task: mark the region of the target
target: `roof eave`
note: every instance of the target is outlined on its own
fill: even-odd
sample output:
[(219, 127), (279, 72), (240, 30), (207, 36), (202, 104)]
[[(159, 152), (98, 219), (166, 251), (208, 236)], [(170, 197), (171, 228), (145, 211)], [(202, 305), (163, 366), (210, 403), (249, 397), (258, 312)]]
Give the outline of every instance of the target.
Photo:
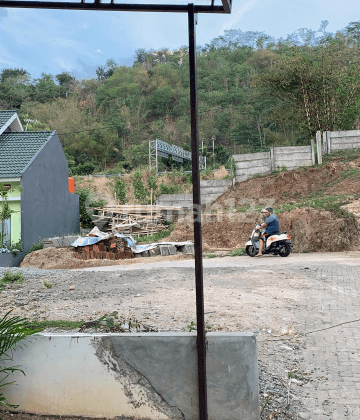
[(19, 177), (13, 177), (5, 178), (1, 178), (1, 177), (0, 175), (0, 180), (2, 183), (7, 182), (20, 182), (21, 180), (21, 178)]

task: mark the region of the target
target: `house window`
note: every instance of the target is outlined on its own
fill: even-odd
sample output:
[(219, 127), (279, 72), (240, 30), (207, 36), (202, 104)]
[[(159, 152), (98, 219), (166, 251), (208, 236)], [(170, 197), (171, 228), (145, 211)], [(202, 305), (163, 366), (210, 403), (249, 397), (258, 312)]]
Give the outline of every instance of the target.
[[(4, 221), (4, 238), (3, 243), (5, 247), (7, 244), (11, 244), (11, 227), (10, 218)], [(2, 222), (0, 222), (0, 235), (1, 235), (3, 231)], [(1, 245), (1, 240), (0, 243)]]

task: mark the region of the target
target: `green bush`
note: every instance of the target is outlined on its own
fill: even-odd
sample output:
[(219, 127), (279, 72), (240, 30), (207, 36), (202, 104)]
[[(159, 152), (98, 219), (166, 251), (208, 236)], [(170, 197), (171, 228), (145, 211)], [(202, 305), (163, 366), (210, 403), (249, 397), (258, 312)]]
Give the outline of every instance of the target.
[(76, 192), (79, 196), (79, 203), (80, 221), (81, 227), (86, 228), (86, 227), (90, 227), (92, 226), (92, 222), (90, 217), (88, 214), (86, 207), (86, 202), (90, 194), (90, 190), (87, 188), (83, 188), (76, 191)]
[(152, 243), (157, 242), (162, 239), (168, 237), (174, 229), (176, 225), (176, 223), (170, 223), (167, 229), (157, 232), (151, 235), (146, 236), (140, 236), (137, 240), (138, 243)]
[(69, 168), (69, 174), (70, 176), (77, 175), (90, 175), (94, 173), (95, 167), (94, 163), (90, 162), (85, 162), (85, 163)]
[(160, 194), (176, 194), (180, 193), (181, 187), (181, 185), (168, 185), (160, 184)]
[(29, 254), (30, 253), (44, 248), (44, 244), (41, 242), (37, 243), (35, 243), (28, 249), (27, 254)]
[(114, 190), (116, 194), (116, 198), (121, 204), (125, 204), (127, 200), (126, 199), (126, 191), (125, 184), (121, 178), (118, 178), (115, 183), (114, 186)]
[(137, 201), (141, 204), (147, 204), (149, 192), (148, 192), (143, 183), (142, 178), (141, 172), (137, 171), (133, 173), (133, 180), (134, 196)]
[(83, 188), (76, 191), (79, 196), (79, 206), (80, 220), (80, 224), (82, 228), (90, 228), (94, 227), (94, 225), (89, 214), (87, 206), (92, 208), (97, 207), (102, 207), (106, 205), (106, 201), (104, 199), (100, 198), (96, 200), (89, 202), (91, 198), (91, 191), (87, 188)]

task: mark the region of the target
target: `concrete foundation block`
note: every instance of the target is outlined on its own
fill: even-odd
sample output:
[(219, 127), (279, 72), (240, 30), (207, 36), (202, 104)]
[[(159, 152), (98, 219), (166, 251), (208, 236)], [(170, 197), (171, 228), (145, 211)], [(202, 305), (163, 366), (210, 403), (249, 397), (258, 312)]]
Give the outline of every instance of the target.
[[(12, 364), (23, 368), (27, 376), (19, 375), (15, 379), (18, 384), (8, 386), (4, 393), (10, 402), (19, 404), (19, 410), (36, 414), (51, 415), (103, 417), (132, 416), (136, 419), (154, 419), (198, 420), (197, 358), (195, 333), (143, 333), (139, 334), (39, 334), (31, 338), (20, 348), (15, 351)], [(257, 349), (255, 337), (252, 333), (207, 333), (207, 371), (209, 420), (260, 420), (259, 403)]]

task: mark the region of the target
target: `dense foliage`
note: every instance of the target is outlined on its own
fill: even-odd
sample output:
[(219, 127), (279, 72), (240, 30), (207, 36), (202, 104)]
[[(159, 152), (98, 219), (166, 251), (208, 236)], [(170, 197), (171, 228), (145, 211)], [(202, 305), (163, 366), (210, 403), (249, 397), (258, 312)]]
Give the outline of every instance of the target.
[[(318, 31), (300, 29), (284, 39), (275, 40), (263, 33), (229, 30), (205, 46), (198, 48), (198, 64), (199, 130), (204, 145), (203, 151), (211, 165), (228, 163), (231, 154), (267, 150), (270, 145), (285, 145), (308, 144), (317, 130), (357, 129), (360, 103), (359, 65), (360, 53), (360, 22), (352, 22), (343, 30), (333, 34), (326, 32), (327, 22), (323, 21)], [(174, 51), (164, 50), (153, 51), (137, 50), (134, 65), (130, 67), (118, 66), (114, 60), (110, 60), (96, 71), (97, 79), (78, 80), (65, 72), (55, 76), (45, 74), (33, 81), (25, 69), (5, 69), (0, 72), (0, 108), (5, 109), (17, 109), (27, 130), (56, 129), (63, 144), (72, 174), (86, 174), (101, 170), (124, 171), (148, 164), (148, 140), (158, 138), (190, 150), (190, 133), (188, 55), (187, 46)], [(162, 170), (171, 167), (179, 168), (181, 164), (162, 158)]]

